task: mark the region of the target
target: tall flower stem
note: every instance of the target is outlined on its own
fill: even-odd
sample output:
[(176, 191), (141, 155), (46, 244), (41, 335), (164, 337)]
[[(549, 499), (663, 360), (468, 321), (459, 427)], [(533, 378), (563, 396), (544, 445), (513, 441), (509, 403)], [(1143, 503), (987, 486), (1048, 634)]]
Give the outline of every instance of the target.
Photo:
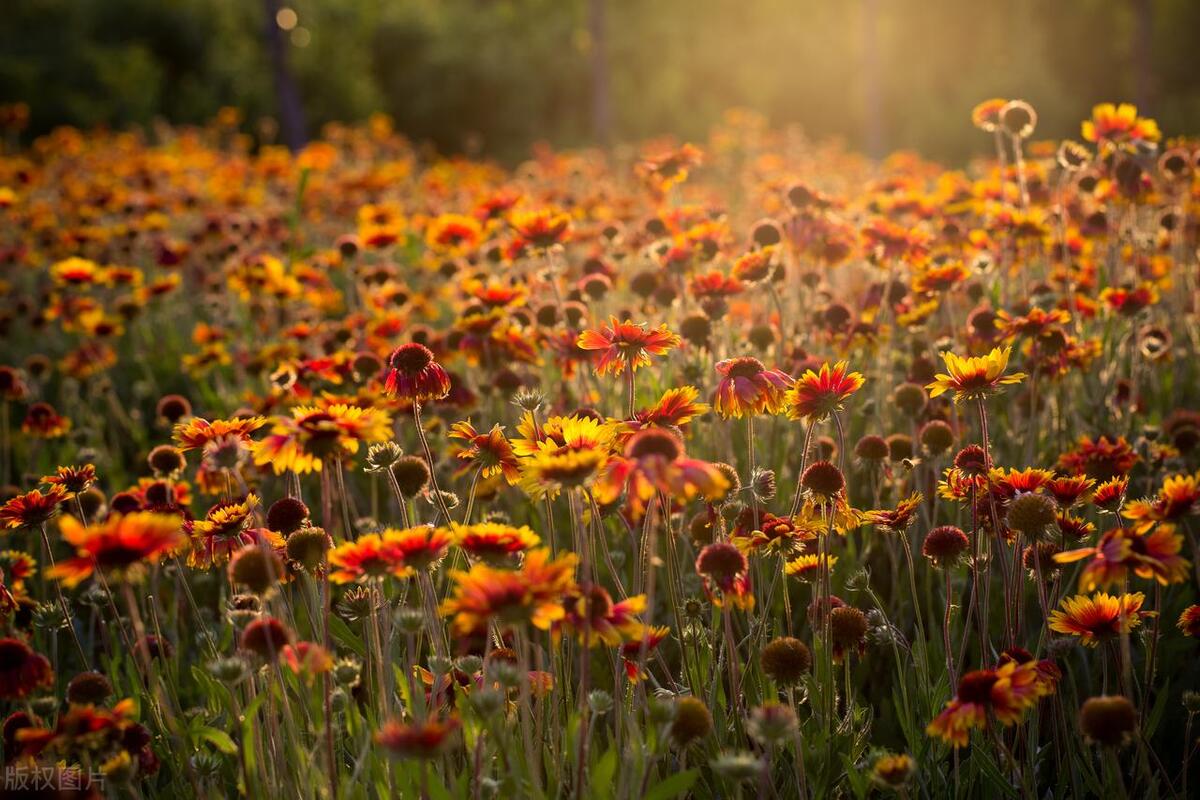
[(947, 566), (944, 570), (945, 576), (945, 610), (943, 620), (943, 641), (948, 675), (950, 679), (950, 686), (955, 688), (958, 684), (951, 641), (952, 580), (951, 571)]
[(425, 458), (429, 469), (431, 486), (435, 501), (444, 521), (448, 525), (451, 521), (450, 512), (437, 480), (435, 465), (421, 419), (421, 409), (419, 401), (413, 401), (412, 407), (415, 429)]
[[(90, 670), (89, 661), (75, 627), (70, 609), (63, 594), (60, 581), (54, 581), (58, 603), (66, 625), (70, 631), (72, 640), (80, 657), (84, 670)], [(48, 534), (44, 522), (40, 527), (41, 536), (47, 560), (52, 570), (56, 567)]]
[(798, 472), (792, 507), (789, 512), (789, 517), (795, 517), (799, 510), (802, 499), (802, 481), (805, 470), (807, 466), (807, 460), (812, 438), (813, 432), (815, 428), (815, 422), (811, 421), (808, 424), (803, 443), (800, 467)]
[(634, 368), (632, 360), (629, 360), (625, 368), (628, 398), (627, 407), (627, 419), (633, 419), (636, 412), (636, 397), (634, 373)]

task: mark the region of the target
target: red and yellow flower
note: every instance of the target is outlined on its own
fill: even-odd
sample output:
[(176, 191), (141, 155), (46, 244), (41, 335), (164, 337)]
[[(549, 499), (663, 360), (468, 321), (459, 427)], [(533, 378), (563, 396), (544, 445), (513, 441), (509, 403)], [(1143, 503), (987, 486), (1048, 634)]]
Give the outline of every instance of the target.
[(861, 373), (848, 371), (848, 365), (845, 360), (832, 364), (825, 362), (815, 373), (811, 368), (796, 379), (786, 395), (785, 402), (790, 419), (811, 422), (819, 421), (842, 409), (844, 402), (862, 387), (865, 381)]
[(143, 577), (146, 568), (177, 552), (186, 542), (180, 516), (150, 512), (135, 512), (126, 515), (112, 514), (104, 522), (85, 526), (73, 517), (65, 515), (59, 522), (62, 538), (76, 549), (77, 556), (59, 562), (45, 572), (47, 576), (61, 580), (65, 586), (74, 587), (100, 570), (110, 582), (137, 582)]
[(1065, 598), (1060, 603), (1061, 609), (1051, 611), (1048, 620), (1050, 630), (1079, 637), (1082, 644), (1089, 647), (1094, 647), (1101, 642), (1129, 632), (1141, 624), (1141, 609), (1145, 596), (1141, 593), (1114, 595), (1101, 592), (1091, 596), (1081, 595)]
[(948, 374), (937, 374), (934, 381), (927, 386), (931, 398), (953, 390), (955, 402), (979, 399), (998, 391), (1002, 386), (1020, 383), (1025, 377), (1024, 373), (1005, 374), (1011, 352), (1010, 348), (995, 348), (985, 356), (960, 357), (949, 351), (941, 353)]

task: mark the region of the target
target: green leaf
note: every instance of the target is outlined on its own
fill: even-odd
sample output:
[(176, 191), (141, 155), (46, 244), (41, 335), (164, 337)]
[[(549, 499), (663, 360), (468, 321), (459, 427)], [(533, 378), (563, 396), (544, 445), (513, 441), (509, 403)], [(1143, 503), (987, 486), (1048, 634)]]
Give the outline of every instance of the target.
[(233, 740), (227, 733), (211, 727), (203, 727), (196, 733), (202, 740), (207, 741), (211, 744), (219, 751), (227, 755), (231, 755), (236, 753), (238, 749), (236, 744)]
[(673, 774), (650, 787), (643, 800), (668, 800), (682, 795), (691, 789), (700, 774), (698, 769), (692, 769)]
[(617, 762), (617, 753), (615, 749), (608, 749), (591, 771), (590, 779), (588, 785), (590, 795), (594, 798), (612, 797), (614, 789), (614, 778)]

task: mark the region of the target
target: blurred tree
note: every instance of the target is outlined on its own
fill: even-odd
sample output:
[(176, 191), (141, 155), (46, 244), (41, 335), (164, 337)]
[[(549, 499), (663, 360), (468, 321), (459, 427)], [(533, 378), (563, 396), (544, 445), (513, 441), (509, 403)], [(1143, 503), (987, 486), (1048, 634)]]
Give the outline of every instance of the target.
[(539, 138), (570, 145), (604, 139), (628, 140), (668, 133), (696, 139), (730, 106), (754, 107), (779, 125), (798, 123), (813, 137), (840, 136), (865, 149), (913, 148), (953, 162), (988, 150), (988, 139), (970, 134), (965, 121), (973, 103), (990, 96), (1022, 97), (1039, 108), (1039, 136), (1078, 136), (1078, 124), (1096, 101), (1136, 99), (1171, 132), (1200, 131), (1200, 83), (1196, 80), (1192, 40), (1200, 25), (1200, 3), (1190, 0), (989, 0), (898, 0), (831, 3), (812, 0), (411, 0), (274, 0), (295, 10), (299, 27), (288, 36), (263, 37), (264, 3), (196, 0), (4, 0), (0, 42), (0, 100), (29, 99), (33, 113), (30, 136), (60, 124), (146, 124), (157, 116), (184, 122), (200, 122), (226, 103), (243, 109), (249, 126), (262, 115), (276, 115), (287, 126), (269, 41), (281, 45), (312, 130), (329, 119), (357, 120), (379, 109), (393, 115), (400, 130), (449, 152), (480, 147), (503, 159), (520, 158)]

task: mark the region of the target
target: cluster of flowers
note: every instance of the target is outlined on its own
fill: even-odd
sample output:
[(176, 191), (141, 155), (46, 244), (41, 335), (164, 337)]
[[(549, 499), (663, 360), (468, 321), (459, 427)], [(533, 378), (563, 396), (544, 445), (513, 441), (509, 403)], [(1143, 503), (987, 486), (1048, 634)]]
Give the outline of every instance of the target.
[[(1123, 765), (1073, 743), (1063, 694), (1087, 696), (1077, 726), (1109, 753), (1155, 736), (1146, 710), (1183, 687), (1161, 681), (1200, 634), (1200, 563), (1193, 518), (1200, 509), (1200, 421), (1195, 330), (1200, 202), (1200, 147), (1170, 141), (1132, 106), (1097, 105), (1078, 142), (1036, 142), (1037, 113), (1023, 101), (991, 100), (976, 107), (972, 121), (995, 139), (996, 157), (959, 173), (902, 153), (877, 166), (829, 145), (799, 155), (752, 114), (731, 114), (707, 146), (650, 144), (633, 169), (604, 153), (539, 153), (516, 171), (465, 159), (427, 160), (380, 117), (359, 128), (336, 126), (296, 155), (240, 134), (232, 110), (205, 127), (138, 135), (59, 131), (0, 157), (0, 328), (22, 361), (0, 366), (0, 520), (14, 544), (0, 555), (0, 700), (15, 704), (2, 729), (5, 765), (56, 768), (164, 791), (280, 787), (338, 795), (367, 773), (379, 791), (429, 793), (430, 779), (477, 795), (508, 780), (582, 794), (597, 776), (614, 776), (619, 796), (637, 796), (659, 781), (702, 796), (749, 779), (807, 798), (859, 791), (857, 764), (883, 789), (944, 795), (960, 788), (959, 755), (981, 750), (971, 776), (1037, 795), (1049, 759), (1086, 778), (1186, 791), (1192, 742), (1186, 741), (1181, 775), (1144, 756)], [(378, 751), (421, 763), (413, 773), (367, 762)]]

